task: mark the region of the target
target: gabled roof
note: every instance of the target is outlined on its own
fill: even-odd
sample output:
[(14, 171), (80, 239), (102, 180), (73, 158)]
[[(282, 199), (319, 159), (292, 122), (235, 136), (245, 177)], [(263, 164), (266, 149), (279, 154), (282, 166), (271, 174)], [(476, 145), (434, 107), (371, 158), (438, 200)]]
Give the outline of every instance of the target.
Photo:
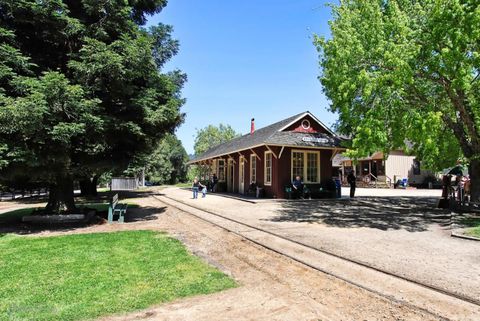
[[(188, 163), (193, 163), (230, 154), (236, 152), (264, 145), (277, 145), (300, 146), (323, 147), (327, 147), (331, 148), (340, 147), (341, 139), (333, 132), (308, 111), (306, 111), (257, 130), (252, 134), (249, 133), (213, 147), (202, 154), (193, 159)], [(285, 132), (281, 131), (308, 115), (309, 115), (330, 133), (331, 135), (320, 133), (310, 134), (312, 133)], [(310, 137), (310, 139), (304, 139), (304, 137)]]

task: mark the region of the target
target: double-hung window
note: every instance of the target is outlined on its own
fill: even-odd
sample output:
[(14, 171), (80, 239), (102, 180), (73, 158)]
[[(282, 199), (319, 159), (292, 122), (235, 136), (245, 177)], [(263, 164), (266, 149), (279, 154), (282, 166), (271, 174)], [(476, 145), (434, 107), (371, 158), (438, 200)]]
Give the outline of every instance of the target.
[(317, 151), (305, 151), (293, 150), (292, 153), (291, 163), (291, 167), (292, 181), (296, 176), (300, 176), (304, 182), (309, 183), (320, 183), (320, 153)]
[(256, 160), (257, 162), (256, 156), (255, 154), (251, 154), (250, 157), (250, 184), (255, 183), (256, 183)]
[(265, 164), (264, 173), (265, 177), (264, 178), (264, 184), (267, 185), (271, 185), (272, 183), (272, 153), (270, 152), (265, 152)]
[(217, 176), (219, 181), (225, 181), (225, 161), (224, 159), (220, 159), (216, 162), (218, 162), (218, 171)]

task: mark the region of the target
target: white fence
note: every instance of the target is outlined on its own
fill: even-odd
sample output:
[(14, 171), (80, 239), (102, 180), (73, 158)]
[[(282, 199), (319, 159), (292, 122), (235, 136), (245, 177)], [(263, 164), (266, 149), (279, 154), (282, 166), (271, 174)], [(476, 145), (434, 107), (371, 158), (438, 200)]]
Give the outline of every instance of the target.
[(116, 178), (112, 178), (110, 188), (113, 191), (128, 191), (138, 189), (141, 184), (139, 178), (123, 177), (118, 177)]

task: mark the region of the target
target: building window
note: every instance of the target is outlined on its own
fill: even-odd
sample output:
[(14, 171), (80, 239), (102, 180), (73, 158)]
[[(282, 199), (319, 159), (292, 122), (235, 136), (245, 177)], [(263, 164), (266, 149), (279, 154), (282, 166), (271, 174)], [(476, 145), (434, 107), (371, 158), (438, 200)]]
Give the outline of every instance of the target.
[(271, 185), (272, 183), (272, 153), (270, 152), (265, 152), (265, 177), (264, 184), (267, 185)]
[(293, 152), (292, 155), (292, 179), (296, 177), (297, 176), (304, 178), (304, 153), (302, 152)]
[(319, 154), (317, 153), (307, 153), (307, 170), (306, 181), (311, 182), (317, 182), (319, 181), (318, 177), (319, 167)]
[(251, 154), (253, 155), (250, 155), (250, 184), (255, 183), (256, 183), (256, 161), (257, 159), (255, 154)]
[(292, 171), (291, 169), (292, 177), (292, 181), (296, 176), (300, 176), (305, 182), (310, 183), (320, 183), (320, 153), (317, 151), (292, 151), (292, 157), (291, 161)]
[(240, 156), (240, 160), (239, 158), (240, 164), (240, 171), (239, 169), (240, 182), (243, 186), (244, 183), (244, 173), (245, 175), (244, 171), (245, 169), (244, 164), (244, 160), (245, 160), (243, 156)]
[(218, 168), (217, 176), (219, 181), (225, 181), (225, 160), (221, 159), (219, 161), (218, 159), (218, 163), (217, 170)]
[(305, 119), (304, 119), (301, 124), (303, 129), (308, 130), (310, 128), (310, 124), (309, 120)]

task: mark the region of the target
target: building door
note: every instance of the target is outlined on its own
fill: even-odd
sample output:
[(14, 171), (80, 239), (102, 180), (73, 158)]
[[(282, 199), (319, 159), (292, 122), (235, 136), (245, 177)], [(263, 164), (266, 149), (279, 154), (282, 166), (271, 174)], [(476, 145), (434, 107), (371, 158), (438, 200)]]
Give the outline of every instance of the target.
[(245, 168), (245, 163), (244, 158), (242, 155), (239, 160), (239, 192), (240, 194), (244, 194), (244, 190)]
[(234, 182), (234, 164), (232, 159), (230, 159), (228, 160), (227, 171), (227, 192), (233, 192)]

